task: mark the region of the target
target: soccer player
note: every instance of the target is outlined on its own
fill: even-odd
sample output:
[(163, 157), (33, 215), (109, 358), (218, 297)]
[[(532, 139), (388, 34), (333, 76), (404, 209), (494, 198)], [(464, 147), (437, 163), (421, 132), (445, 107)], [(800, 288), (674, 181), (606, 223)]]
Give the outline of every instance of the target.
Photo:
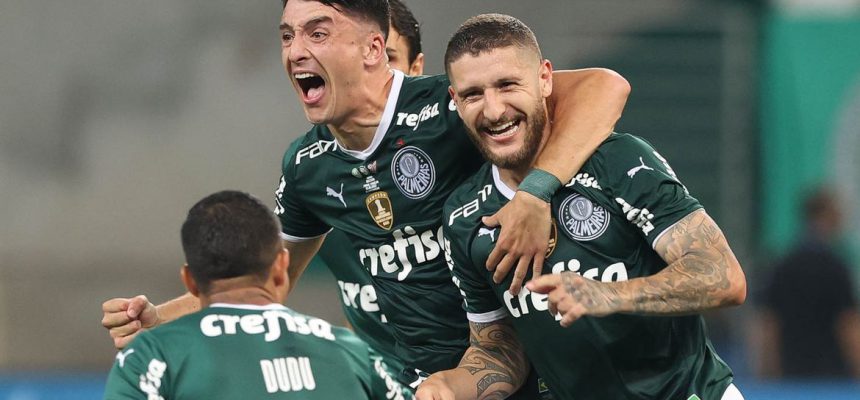
[[(700, 311), (743, 303), (746, 292), (745, 276), (718, 226), (683, 186), (665, 159), (643, 140), (632, 135), (613, 133), (587, 161), (579, 173), (550, 198), (555, 225), (546, 260), (552, 272), (530, 281), (519, 295), (511, 295), (504, 284), (497, 284), (483, 265), (498, 240), (499, 229), (482, 224), (481, 216), (492, 214), (510, 200), (542, 149), (550, 146), (547, 121), (559, 116), (546, 109), (546, 99), (553, 89), (551, 62), (542, 59), (534, 34), (521, 22), (510, 16), (490, 14), (468, 19), (449, 41), (445, 61), (456, 106), (473, 140), (489, 162), (451, 195), (445, 206), (444, 241), (452, 271), (464, 297), (473, 343), (457, 368), (432, 375), (418, 388), (418, 399), (500, 398), (518, 386), (527, 370), (525, 353), (557, 399), (740, 399), (728, 366), (716, 355), (706, 335)], [(505, 125), (519, 120), (524, 128), (502, 138), (487, 127)]]
[[(389, 23), (387, 1), (288, 0), (281, 19), (282, 60), (308, 118), (316, 126), (289, 147), (283, 161), (283, 176), (276, 192), (276, 212), (282, 219), (285, 244), (291, 253), (290, 279), (295, 282), (331, 228), (346, 233), (348, 240), (339, 252), (349, 256), (350, 265), (371, 274), (379, 306), (394, 334), (396, 355), (408, 364), (405, 372), (442, 370), (455, 366), (468, 345), (468, 326), (441, 250), (441, 206), (452, 190), (477, 169), (481, 158), (469, 141), (447, 90), (448, 82), (444, 76), (409, 78), (387, 66), (384, 37)], [(597, 145), (609, 134), (623, 107), (630, 86), (616, 74), (601, 69), (559, 74), (563, 96), (554, 97), (556, 108), (570, 110), (556, 120), (549, 141), (555, 145), (539, 157), (536, 166), (542, 169), (509, 205), (486, 222), (503, 227), (495, 260), (489, 264), (500, 278), (516, 266), (511, 286), (516, 291), (534, 257), (536, 270), (543, 259), (550, 232), (549, 204), (534, 194), (553, 190), (569, 179)], [(140, 329), (168, 321), (197, 308), (195, 300), (186, 295), (156, 308), (143, 298), (110, 300), (104, 304), (104, 323), (119, 347)], [(522, 124), (488, 126), (499, 138), (517, 133)]]
[(381, 359), (367, 345), (346, 329), (333, 327), (326, 321), (297, 313), (282, 305), (290, 285), (288, 274), (289, 256), (281, 241), (279, 222), (262, 202), (243, 192), (222, 191), (206, 197), (191, 208), (181, 230), (182, 243), (186, 259), (180, 275), (189, 292), (199, 298), (202, 310), (141, 334), (123, 351), (118, 354), (106, 385), (105, 399), (237, 399), (242, 398), (327, 399), (412, 399), (411, 391), (396, 382)]
[[(316, 256), (332, 273), (337, 281), (338, 287), (341, 294), (340, 301), (349, 326), (364, 340), (370, 344), (377, 352), (384, 356), (385, 361), (394, 368), (403, 364), (394, 353), (395, 338), (377, 302), (377, 295), (367, 270), (355, 262), (353, 254), (342, 252), (343, 248), (348, 247), (349, 237), (345, 232), (333, 228), (326, 236), (325, 240)], [(391, 8), (390, 24), (386, 50), (389, 66), (414, 77), (423, 74), (424, 64), (424, 55), (421, 50), (421, 41), (419, 24), (407, 6), (399, 0), (389, 0)]]

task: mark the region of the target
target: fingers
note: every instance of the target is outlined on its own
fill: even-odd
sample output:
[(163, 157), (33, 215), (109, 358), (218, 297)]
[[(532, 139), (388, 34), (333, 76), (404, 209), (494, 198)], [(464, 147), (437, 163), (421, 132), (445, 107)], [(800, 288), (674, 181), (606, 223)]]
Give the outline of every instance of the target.
[(140, 295), (129, 300), (127, 311), (128, 316), (133, 319), (138, 317), (147, 307), (150, 304), (146, 296)]
[(105, 328), (110, 329), (127, 324), (134, 319), (129, 317), (127, 311), (129, 303), (129, 299), (121, 298), (116, 298), (104, 302), (102, 306), (103, 314), (102, 324)]
[(134, 339), (141, 331), (140, 329), (131, 335), (119, 337), (113, 337), (114, 345), (117, 350), (122, 350), (130, 344)]
[(501, 262), (503, 257), (507, 254), (503, 247), (497, 244), (491, 252), (485, 264), (488, 271), (492, 271), (497, 269), (497, 265)]
[(550, 293), (555, 288), (560, 285), (561, 281), (560, 275), (556, 274), (551, 274), (538, 277), (531, 280), (526, 284), (526, 288), (532, 292), (544, 294)]
[(520, 258), (515, 271), (509, 291), (513, 295), (517, 295), (520, 291), (522, 287), (531, 261), (530, 257), (524, 256)]
[(515, 261), (515, 257), (510, 253), (506, 253), (502, 259), (495, 267), (495, 271), (493, 275), (493, 279), (495, 283), (499, 283), (503, 281), (505, 277), (508, 273), (513, 265)]
[(496, 227), (500, 226), (499, 218), (496, 216), (500, 213), (496, 213), (496, 214), (490, 216), (486, 216), (482, 217), (482, 223), (488, 227), (493, 228), (491, 227)]
[(544, 264), (546, 251), (542, 251), (535, 255), (533, 262), (532, 273), (532, 277), (535, 278), (541, 276)]

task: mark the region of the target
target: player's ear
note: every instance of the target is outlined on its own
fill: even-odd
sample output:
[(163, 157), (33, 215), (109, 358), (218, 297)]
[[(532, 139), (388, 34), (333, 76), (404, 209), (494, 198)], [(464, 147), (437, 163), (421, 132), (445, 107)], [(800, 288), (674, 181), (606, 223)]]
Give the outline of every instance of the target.
[(189, 292), (195, 297), (199, 297), (199, 289), (196, 282), (193, 278), (190, 272), (188, 265), (184, 264), (181, 269), (180, 273), (182, 281)]
[(409, 68), (408, 74), (412, 76), (417, 76), (423, 74), (424, 66), (424, 53), (419, 53)]
[(543, 59), (540, 66), (539, 73), (539, 80), (541, 89), (541, 93), (544, 98), (548, 98), (552, 92), (552, 74), (553, 70), (551, 62), (547, 59)]
[(288, 250), (284, 248), (279, 252), (274, 261), (270, 273), (274, 283), (276, 287), (285, 286), (288, 290), (290, 283), (288, 274), (289, 262), (289, 254)]
[(370, 66), (381, 64), (387, 64), (387, 55), (385, 45), (385, 40), (380, 32), (372, 32), (370, 35), (369, 42), (364, 55), (364, 59), (365, 65)]

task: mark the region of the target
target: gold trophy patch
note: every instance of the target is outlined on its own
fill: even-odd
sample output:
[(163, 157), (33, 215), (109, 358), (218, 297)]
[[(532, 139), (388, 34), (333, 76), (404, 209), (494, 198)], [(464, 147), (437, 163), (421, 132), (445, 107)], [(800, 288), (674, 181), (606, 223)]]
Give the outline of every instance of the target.
[(370, 215), (379, 227), (386, 230), (390, 230), (393, 224), (393, 211), (390, 199), (388, 193), (383, 191), (378, 191), (370, 194), (365, 200), (366, 205)]

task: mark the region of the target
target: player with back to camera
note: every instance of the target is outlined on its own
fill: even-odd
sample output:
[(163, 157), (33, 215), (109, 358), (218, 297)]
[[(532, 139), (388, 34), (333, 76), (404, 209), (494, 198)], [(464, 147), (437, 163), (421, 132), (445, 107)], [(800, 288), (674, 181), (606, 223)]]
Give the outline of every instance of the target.
[(288, 277), (289, 255), (280, 238), (280, 223), (262, 202), (243, 192), (222, 191), (204, 198), (191, 208), (181, 230), (182, 243), (187, 262), (181, 269), (182, 280), (192, 295), (199, 298), (202, 310), (142, 333), (124, 350), (119, 353), (107, 381), (104, 399), (238, 399), (242, 398), (321, 399), (412, 399), (411, 391), (397, 383), (380, 356), (347, 329), (335, 327), (320, 319), (298, 313), (282, 305), (291, 284)]

